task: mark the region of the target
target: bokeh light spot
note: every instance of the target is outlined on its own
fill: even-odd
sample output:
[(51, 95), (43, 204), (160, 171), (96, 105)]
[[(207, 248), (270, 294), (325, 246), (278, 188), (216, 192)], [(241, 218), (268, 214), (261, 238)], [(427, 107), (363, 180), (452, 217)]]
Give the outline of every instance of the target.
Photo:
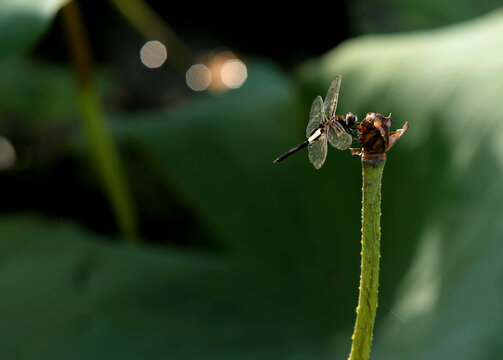
[(10, 141), (4, 137), (0, 136), (0, 170), (7, 170), (13, 167), (16, 161), (16, 153), (14, 148)]
[(247, 77), (247, 69), (245, 64), (241, 60), (237, 59), (230, 59), (225, 62), (222, 66), (221, 71), (221, 79), (225, 86), (232, 89), (239, 88), (246, 81)]
[(160, 42), (156, 40), (152, 40), (154, 41), (149, 41), (144, 44), (140, 51), (140, 57), (142, 62), (146, 67), (151, 68), (157, 68), (163, 65), (167, 58), (167, 50), (165, 46)]
[(187, 70), (186, 75), (186, 82), (188, 87), (194, 91), (201, 91), (205, 90), (211, 85), (212, 79), (211, 70), (206, 66), (202, 64), (194, 64)]

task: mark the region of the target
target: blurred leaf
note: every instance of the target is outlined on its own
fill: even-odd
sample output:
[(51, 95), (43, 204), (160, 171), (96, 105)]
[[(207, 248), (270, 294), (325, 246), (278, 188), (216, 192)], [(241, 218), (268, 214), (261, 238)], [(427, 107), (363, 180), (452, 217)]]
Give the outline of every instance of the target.
[(17, 58), (0, 64), (0, 113), (22, 117), (27, 122), (33, 122), (33, 125), (39, 125), (49, 118), (53, 121), (67, 121), (69, 116), (76, 116), (77, 105), (74, 78), (73, 74), (67, 69), (31, 63), (25, 60)]
[[(77, 123), (78, 107), (75, 77), (71, 68), (61, 67), (28, 60), (24, 58), (14, 58), (0, 63), (0, 114), (2, 118), (0, 130), (14, 122), (18, 122), (22, 118), (22, 125), (26, 128), (26, 132), (34, 133), (41, 128), (46, 129), (52, 126)], [(106, 70), (97, 72), (97, 85), (101, 93), (108, 97), (114, 90), (110, 76)]]
[(319, 358), (326, 352), (323, 338), (294, 319), (281, 302), (275, 301), (275, 292), (263, 287), (239, 269), (214, 256), (153, 249), (125, 248), (106, 244), (106, 239), (83, 231), (73, 225), (52, 223), (29, 217), (9, 217), (0, 219), (0, 285), (3, 294), (0, 298), (0, 315), (3, 320), (0, 325), (3, 341), (0, 347), (0, 357), (8, 359), (136, 359), (140, 358), (157, 359), (276, 359), (298, 354), (301, 359)]
[(305, 66), (301, 71), (305, 89), (320, 89), (336, 73), (343, 73), (343, 91), (340, 101), (345, 107), (361, 114), (378, 109), (385, 113), (392, 112), (397, 128), (408, 120), (410, 128), (399, 145), (389, 153), (383, 183), (383, 240), (382, 278), (385, 285), (402, 274), (393, 274), (393, 266), (409, 259), (408, 244), (420, 240), (413, 264), (403, 279), (393, 311), (386, 305), (380, 309), (388, 318), (378, 328), (373, 359), (491, 359), (503, 356), (503, 346), (499, 335), (503, 330), (501, 309), (503, 264), (501, 260), (503, 228), (500, 219), (503, 212), (503, 194), (500, 189), (503, 178), (503, 128), (499, 111), (503, 84), (503, 13), (499, 11), (477, 20), (435, 31), (389, 36), (369, 36), (347, 42), (320, 60)]
[(43, 33), (48, 27), (55, 14), (68, 0), (2, 0), (0, 3), (0, 61), (12, 56), (17, 55), (27, 50)]
[(418, 30), (444, 26), (471, 19), (477, 16), (480, 16), (501, 6), (501, 2), (497, 0), (461, 0), (457, 1), (455, 6), (446, 1), (426, 0), (412, 0), (408, 1), (394, 0), (359, 0), (348, 3), (352, 17), (349, 23), (357, 34), (368, 33), (376, 33)]

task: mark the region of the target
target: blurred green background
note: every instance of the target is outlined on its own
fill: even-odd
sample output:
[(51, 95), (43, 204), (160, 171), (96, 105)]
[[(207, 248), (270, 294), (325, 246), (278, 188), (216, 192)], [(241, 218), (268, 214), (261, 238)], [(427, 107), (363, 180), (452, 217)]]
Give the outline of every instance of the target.
[[(498, 1), (436, 1), (366, 0), (273, 10), (270, 6), (166, 4), (160, 1), (118, 0), (79, 3), (61, 0), (1, 0), (0, 5), (0, 181), (3, 189), (0, 207), (0, 355), (1, 359), (345, 359), (349, 352), (357, 302), (360, 254), (361, 167), (359, 159), (331, 148), (322, 170), (314, 170), (304, 151), (275, 166), (273, 159), (302, 140), (312, 98), (324, 94), (335, 74), (343, 74), (338, 113), (354, 112), (361, 118), (368, 112), (393, 113), (395, 129), (409, 121), (410, 129), (389, 154), (383, 178), (381, 285), (372, 359), (503, 359), (503, 125), (499, 109), (503, 100), (503, 14)], [(159, 40), (165, 47), (143, 48), (149, 40)], [(227, 81), (224, 69), (229, 63), (233, 66)], [(190, 73), (193, 63), (203, 72)]]

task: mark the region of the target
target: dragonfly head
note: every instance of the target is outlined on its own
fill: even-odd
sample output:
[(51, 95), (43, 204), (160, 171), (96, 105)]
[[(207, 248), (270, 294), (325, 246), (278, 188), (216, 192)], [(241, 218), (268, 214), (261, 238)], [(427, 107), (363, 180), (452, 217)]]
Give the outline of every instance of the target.
[(357, 116), (354, 114), (350, 112), (347, 114), (346, 115), (345, 121), (347, 125), (347, 126), (351, 127), (355, 125), (355, 124), (358, 120)]

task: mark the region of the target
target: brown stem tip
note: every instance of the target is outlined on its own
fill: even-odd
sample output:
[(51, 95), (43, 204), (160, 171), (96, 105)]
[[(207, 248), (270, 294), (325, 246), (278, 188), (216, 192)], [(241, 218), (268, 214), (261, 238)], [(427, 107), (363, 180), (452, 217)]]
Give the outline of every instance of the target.
[(394, 146), (397, 141), (408, 128), (408, 121), (404, 124), (403, 128), (396, 131), (390, 131), (393, 121), (390, 114), (386, 117), (379, 113), (368, 113), (358, 127), (358, 138), (362, 144), (362, 148), (352, 148), (350, 149), (353, 155), (357, 155), (362, 157), (362, 159), (381, 159), (386, 157), (386, 153), (390, 148)]

